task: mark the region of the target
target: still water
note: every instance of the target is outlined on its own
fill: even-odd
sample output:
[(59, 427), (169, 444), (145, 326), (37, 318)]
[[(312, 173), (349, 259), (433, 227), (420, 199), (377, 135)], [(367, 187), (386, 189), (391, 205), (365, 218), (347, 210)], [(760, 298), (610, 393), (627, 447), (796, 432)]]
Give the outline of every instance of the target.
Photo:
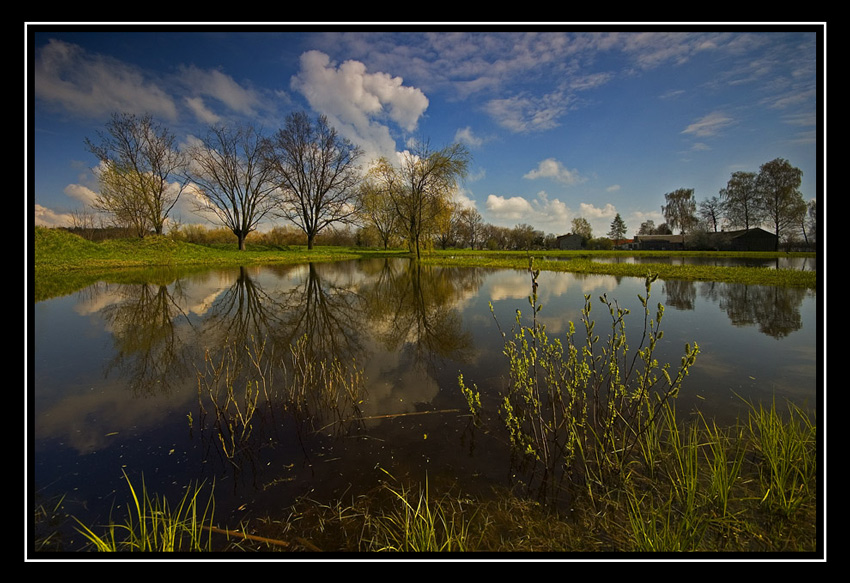
[[(509, 333), (519, 310), (529, 314), (530, 277), (527, 271), (418, 267), (402, 258), (339, 263), (224, 269), (173, 277), (160, 284), (96, 284), (71, 295), (35, 304), (29, 430), (34, 485), (40, 500), (65, 495), (65, 510), (90, 524), (105, 522), (127, 498), (124, 471), (136, 484), (176, 502), (193, 482), (215, 483), (217, 521), (223, 525), (279, 512), (303, 496), (327, 501), (368, 491), (388, 476), (454, 485), (471, 494), (486, 494), (492, 485), (509, 485), (512, 479), (509, 456), (501, 440), (471, 428), (457, 378), (479, 385), (486, 407), (496, 395), (506, 370), (499, 327)], [(649, 303), (666, 305), (658, 360), (677, 366), (686, 342), (697, 342), (702, 350), (677, 402), (679, 411), (695, 408), (728, 423), (747, 412), (742, 398), (754, 401), (787, 400), (816, 410), (818, 354), (817, 298), (813, 290), (657, 280)], [(603, 294), (631, 310), (626, 329), (630, 344), (638, 345), (643, 315), (636, 295), (644, 293), (643, 279), (544, 272), (539, 277), (540, 316), (549, 334), (563, 337), (571, 321), (579, 323), (586, 293), (594, 298), (592, 315), (601, 331), (609, 314), (596, 298)], [(250, 385), (258, 403), (248, 423), (240, 423), (249, 405), (228, 402), (221, 391), (228, 383), (242, 392)], [(331, 379), (333, 370), (341, 371), (334, 384), (359, 388), (331, 396), (310, 394), (310, 375)], [(276, 369), (279, 355), (288, 355), (287, 369)], [(280, 405), (283, 390), (289, 390), (287, 405)]]

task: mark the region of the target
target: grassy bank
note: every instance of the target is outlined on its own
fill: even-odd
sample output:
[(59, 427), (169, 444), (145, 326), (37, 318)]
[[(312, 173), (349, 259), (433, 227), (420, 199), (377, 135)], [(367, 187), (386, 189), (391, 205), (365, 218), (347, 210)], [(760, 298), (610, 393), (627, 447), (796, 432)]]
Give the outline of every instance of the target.
[[(50, 297), (63, 289), (80, 289), (71, 284), (83, 286), (100, 278), (130, 278), (141, 269), (174, 269), (337, 261), (368, 257), (409, 256), (405, 250), (382, 250), (352, 247), (319, 247), (309, 250), (302, 246), (250, 246), (243, 252), (234, 245), (207, 246), (174, 241), (166, 237), (149, 237), (142, 240), (134, 239), (111, 240), (95, 243), (62, 230), (35, 227), (33, 235), (32, 264), (36, 281), (36, 299)], [(814, 271), (739, 267), (672, 265), (661, 262), (636, 264), (600, 262), (593, 259), (636, 256), (649, 257), (691, 256), (770, 258), (787, 255), (783, 253), (639, 252), (607, 251), (539, 251), (527, 252), (449, 250), (427, 252), (423, 262), (433, 265), (527, 269), (529, 255), (535, 257), (535, 267), (540, 270), (634, 277), (643, 277), (650, 271), (660, 278), (816, 288), (818, 274)]]

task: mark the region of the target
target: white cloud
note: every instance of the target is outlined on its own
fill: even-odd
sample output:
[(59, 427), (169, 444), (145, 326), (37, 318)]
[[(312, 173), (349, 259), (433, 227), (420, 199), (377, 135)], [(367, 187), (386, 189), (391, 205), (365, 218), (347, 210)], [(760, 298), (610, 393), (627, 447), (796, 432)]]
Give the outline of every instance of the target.
[[(245, 88), (228, 75), (216, 70), (205, 70), (192, 66), (180, 68), (178, 79), (183, 83), (194, 97), (190, 98), (195, 107), (204, 102), (197, 96), (203, 96), (214, 99), (223, 104), (231, 111), (244, 115), (255, 115), (263, 106), (263, 101), (260, 95), (249, 88)], [(209, 112), (208, 108), (203, 106), (202, 111)]]
[(346, 61), (337, 67), (331, 63), (327, 55), (318, 51), (308, 51), (301, 56), (301, 69), (291, 80), (291, 87), (305, 97), (313, 109), (327, 116), (332, 125), (354, 142), (365, 148), (368, 154), (388, 155), (395, 150), (395, 143), (385, 122), (389, 119), (407, 132), (415, 130), (429, 103), (427, 97), (419, 89), (404, 86), (401, 78), (382, 73), (367, 73), (364, 63), (352, 60)]
[(556, 92), (539, 97), (521, 96), (490, 100), (485, 106), (485, 110), (497, 123), (514, 132), (520, 133), (552, 129), (559, 125), (559, 118), (566, 114), (568, 98), (560, 93)]
[(720, 112), (713, 112), (697, 120), (685, 128), (682, 132), (684, 134), (691, 134), (698, 137), (707, 137), (714, 136), (722, 130), (734, 124), (734, 120), (730, 117)]
[(61, 213), (57, 212), (38, 204), (34, 204), (34, 224), (38, 226), (55, 227), (65, 227), (73, 225), (71, 213)]
[(553, 158), (549, 158), (540, 162), (537, 168), (525, 174), (524, 178), (532, 180), (542, 178), (549, 178), (565, 184), (576, 184), (586, 180), (580, 176), (576, 170), (570, 170), (564, 167), (561, 163)]
[(510, 226), (520, 223), (527, 223), (538, 229), (548, 232), (561, 232), (569, 229), (569, 223), (571, 212), (566, 204), (557, 199), (550, 200), (545, 192), (540, 191), (534, 200), (530, 201), (522, 196), (506, 197), (490, 194), (485, 204), (485, 208), (495, 223)]
[(474, 135), (472, 130), (469, 126), (457, 130), (455, 137), (455, 141), (461, 143), (466, 143), (474, 147), (481, 146), (484, 142), (484, 140)]
[(85, 186), (78, 184), (70, 184), (64, 188), (64, 193), (74, 199), (86, 206), (90, 206), (94, 202), (97, 197), (97, 193)]
[(486, 206), (487, 210), (498, 219), (505, 220), (526, 220), (533, 211), (531, 204), (525, 198), (518, 196), (508, 198), (491, 194), (487, 197)]
[(152, 80), (148, 78), (138, 69), (109, 57), (88, 53), (79, 46), (56, 40), (51, 40), (36, 55), (34, 62), (34, 79), (35, 97), (46, 104), (74, 113), (94, 117), (101, 117), (106, 113), (117, 111), (145, 113), (170, 119), (176, 119), (177, 107), (172, 98)]

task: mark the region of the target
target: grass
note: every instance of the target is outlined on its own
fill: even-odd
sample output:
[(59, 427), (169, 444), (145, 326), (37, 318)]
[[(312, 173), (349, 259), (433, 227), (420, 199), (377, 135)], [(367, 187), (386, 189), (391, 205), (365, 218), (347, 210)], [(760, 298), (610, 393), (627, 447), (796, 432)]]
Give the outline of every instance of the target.
[(124, 473), (131, 496), (123, 522), (111, 522), (105, 526), (103, 534), (98, 534), (90, 527), (78, 521), (78, 531), (87, 539), (94, 550), (101, 552), (207, 552), (212, 550), (210, 528), (212, 524), (215, 498), (211, 495), (205, 506), (201, 506), (199, 498), (202, 487), (188, 488), (183, 498), (173, 508), (166, 499), (147, 492), (143, 481), (139, 492)]
[[(311, 250), (299, 245), (273, 246), (249, 245), (245, 251), (239, 251), (235, 245), (201, 245), (177, 241), (164, 236), (153, 236), (142, 239), (117, 239), (95, 243), (63, 230), (36, 227), (33, 232), (32, 260), (35, 298), (39, 300), (74, 291), (101, 279), (112, 281), (132, 280), (155, 268), (164, 273), (180, 270), (260, 264), (292, 264), (334, 261), (372, 257), (409, 257), (405, 250), (384, 250), (356, 247), (318, 246)], [(422, 261), (436, 265), (526, 269), (529, 256), (534, 256), (537, 270), (643, 277), (650, 271), (663, 279), (678, 279), (817, 288), (817, 272), (782, 269), (654, 264), (606, 263), (592, 260), (596, 258), (637, 256), (646, 257), (694, 256), (768, 258), (781, 257), (787, 253), (653, 252), (593, 251), (489, 251), (450, 250), (427, 252)]]

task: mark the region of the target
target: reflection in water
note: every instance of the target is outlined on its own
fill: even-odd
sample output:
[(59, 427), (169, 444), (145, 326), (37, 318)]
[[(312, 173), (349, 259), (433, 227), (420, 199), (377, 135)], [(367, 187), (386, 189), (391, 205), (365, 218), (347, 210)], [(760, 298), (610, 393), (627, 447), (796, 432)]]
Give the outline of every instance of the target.
[[(382, 467), (396, 475), (459, 481), (471, 490), (510, 480), (503, 446), (493, 435), (468, 435), (465, 402), (457, 387), (458, 372), (477, 382), (484, 399), (495, 396), (505, 373), (505, 361), (489, 303), (501, 323), (512, 323), (516, 309), (528, 310), (529, 276), (525, 271), (446, 268), (419, 265), (402, 259), (375, 259), (357, 262), (221, 269), (156, 284), (97, 284), (73, 296), (37, 303), (35, 308), (34, 433), (36, 482), (61, 494), (72, 492), (95, 516), (105, 520), (116, 494), (125, 490), (122, 467), (133, 477), (143, 473), (150, 489), (165, 495), (201, 478), (216, 481), (218, 511), (239, 521), (242, 512), (284, 507), (300, 495), (332, 496), (356, 484), (365, 488), (380, 478)], [(734, 393), (758, 398), (787, 397), (814, 405), (816, 359), (815, 294), (805, 290), (696, 282), (658, 281), (653, 295), (670, 308), (664, 320), (668, 360), (678, 359), (684, 342), (697, 340), (703, 352), (679, 399), (725, 412)], [(540, 277), (541, 316), (550, 334), (564, 334), (570, 321), (578, 322), (585, 294), (607, 295), (633, 310), (643, 286), (642, 278), (544, 273)]]

